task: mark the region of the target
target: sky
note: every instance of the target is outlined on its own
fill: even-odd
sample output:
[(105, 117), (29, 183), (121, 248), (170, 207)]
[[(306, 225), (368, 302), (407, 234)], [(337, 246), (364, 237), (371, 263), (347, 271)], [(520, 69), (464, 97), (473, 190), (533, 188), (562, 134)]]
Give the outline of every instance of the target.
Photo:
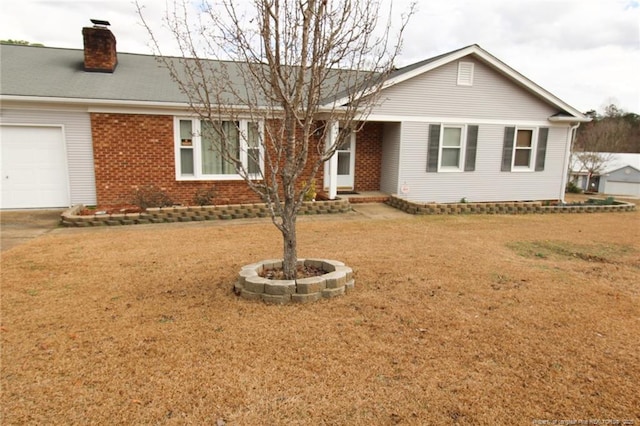
[[(594, 109), (601, 112), (606, 105), (614, 103), (625, 111), (640, 113), (640, 0), (417, 0), (417, 12), (412, 17), (405, 31), (402, 51), (396, 65), (403, 66), (472, 44), (477, 44), (534, 82), (582, 112)], [(94, 18), (110, 21), (119, 52), (151, 54), (149, 35), (141, 24), (132, 0), (0, 0), (0, 39), (24, 40), (53, 47), (82, 49), (82, 27), (91, 25), (89, 19)], [(161, 17), (166, 4), (165, 0), (139, 0), (144, 7), (145, 18), (153, 28), (161, 28)], [(411, 0), (382, 0), (387, 5), (392, 4), (394, 15), (406, 10)], [(168, 46), (172, 43), (158, 30), (160, 46)]]

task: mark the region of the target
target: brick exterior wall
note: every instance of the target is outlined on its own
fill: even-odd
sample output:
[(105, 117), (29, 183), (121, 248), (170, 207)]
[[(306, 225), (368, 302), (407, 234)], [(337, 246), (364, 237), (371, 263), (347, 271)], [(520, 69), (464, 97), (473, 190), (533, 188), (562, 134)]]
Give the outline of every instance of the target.
[(380, 187), (382, 156), (383, 123), (375, 122), (365, 124), (361, 130), (356, 135), (356, 153), (355, 164), (354, 191), (379, 191)]
[(249, 189), (244, 181), (177, 181), (175, 177), (174, 138), (173, 116), (91, 113), (91, 118), (97, 197), (98, 205), (113, 205), (129, 203), (136, 188), (147, 185), (155, 185), (168, 194), (176, 204), (192, 205), (197, 189), (215, 187), (215, 204), (246, 203), (258, 202), (259, 198)]
[[(261, 201), (243, 180), (225, 181), (177, 181), (175, 177), (174, 138), (174, 125), (172, 116), (127, 114), (91, 113), (91, 119), (97, 198), (97, 203), (102, 206), (130, 204), (134, 190), (140, 186), (155, 185), (171, 197), (174, 203), (193, 206), (196, 190), (215, 187), (214, 203), (218, 205), (254, 203)], [(315, 147), (310, 147), (310, 158), (304, 174), (308, 175), (313, 161), (317, 156)], [(323, 182), (322, 167), (316, 177), (317, 182)], [(316, 187), (321, 189), (321, 184)]]

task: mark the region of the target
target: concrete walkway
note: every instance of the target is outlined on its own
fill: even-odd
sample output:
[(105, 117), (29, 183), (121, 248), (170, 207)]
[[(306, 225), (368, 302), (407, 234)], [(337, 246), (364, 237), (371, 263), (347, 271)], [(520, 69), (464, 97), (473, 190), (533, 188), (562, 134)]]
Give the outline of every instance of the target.
[(353, 211), (369, 219), (393, 219), (413, 217), (414, 216), (383, 203), (363, 203), (361, 204), (351, 204)]
[(60, 215), (64, 210), (58, 209), (53, 210), (22, 210), (0, 211), (0, 250), (4, 251), (47, 233), (59, 226), (60, 220)]
[[(65, 210), (14, 210), (12, 211), (0, 211), (0, 250), (4, 251), (55, 230), (55, 232), (86, 232), (91, 229), (99, 228), (60, 228), (60, 214)], [(414, 217), (413, 216), (382, 203), (359, 203), (351, 205), (353, 212), (340, 214), (304, 215), (299, 216), (299, 222), (314, 221), (359, 220), (367, 219), (380, 220)], [(158, 226), (225, 226), (238, 225), (247, 223), (270, 222), (270, 218), (238, 219), (232, 220), (163, 224), (141, 225), (130, 225), (135, 227)]]

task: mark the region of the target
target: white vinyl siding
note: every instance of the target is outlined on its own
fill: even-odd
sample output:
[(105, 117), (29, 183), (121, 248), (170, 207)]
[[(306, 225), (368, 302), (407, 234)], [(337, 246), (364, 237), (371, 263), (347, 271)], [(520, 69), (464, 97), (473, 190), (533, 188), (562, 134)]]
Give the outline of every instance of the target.
[(385, 123), (383, 134), (382, 157), (380, 188), (383, 192), (390, 194), (395, 194), (399, 192), (399, 170), (400, 146), (402, 125), (399, 123)]
[(383, 90), (380, 104), (373, 109), (372, 116), (381, 115), (436, 117), (444, 117), (476, 119), (492, 119), (528, 121), (546, 120), (550, 116), (558, 112), (558, 110), (544, 102), (478, 60), (471, 57), (465, 57), (460, 61), (473, 63), (473, 86), (458, 86), (458, 60), (447, 64)]
[(56, 110), (4, 108), (0, 110), (0, 122), (8, 124), (55, 125), (62, 125), (64, 129), (69, 180), (70, 202), (75, 204), (96, 205), (95, 175), (91, 129), (90, 116), (86, 111), (72, 110)]
[(400, 196), (416, 202), (458, 202), (463, 198), (469, 201), (516, 201), (557, 199), (560, 192), (562, 170), (568, 131), (568, 126), (549, 127), (545, 170), (533, 173), (501, 173), (502, 144), (505, 126), (497, 124), (484, 124), (479, 126), (477, 144), (475, 170), (471, 173), (426, 173), (426, 164), (428, 145), (429, 123), (421, 122), (403, 122), (400, 180), (410, 188), (410, 193)]

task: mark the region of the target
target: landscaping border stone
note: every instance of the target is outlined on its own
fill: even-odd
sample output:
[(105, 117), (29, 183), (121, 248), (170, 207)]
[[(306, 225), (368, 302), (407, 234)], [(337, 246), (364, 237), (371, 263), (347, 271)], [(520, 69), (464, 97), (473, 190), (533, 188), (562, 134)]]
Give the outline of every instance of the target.
[[(78, 213), (86, 207), (77, 204), (61, 214), (61, 225), (69, 227), (111, 226), (126, 225), (239, 219), (240, 218), (260, 218), (269, 217), (269, 211), (264, 203), (246, 204), (210, 206), (150, 208), (142, 213), (108, 214), (82, 215)], [(540, 201), (520, 202), (416, 203), (392, 195), (386, 198), (385, 203), (408, 214), (422, 215), (495, 214), (529, 214), (574, 213), (622, 212), (636, 211), (636, 204), (618, 201), (611, 205), (546, 205)], [(304, 203), (299, 212), (302, 215), (344, 213), (351, 211), (351, 204), (347, 198), (332, 200), (323, 200)]]
[(413, 202), (394, 196), (390, 196), (386, 204), (410, 214), (419, 215), (439, 215), (462, 214), (525, 214), (568, 213), (624, 212), (635, 211), (636, 207), (635, 204), (619, 201), (612, 205), (544, 205), (542, 201), (520, 202), (497, 202), (477, 203), (473, 202), (463, 203), (419, 203)]
[[(226, 220), (244, 218), (263, 218), (271, 216), (265, 203), (256, 204), (247, 204), (185, 207), (181, 206), (158, 208), (149, 208), (143, 213), (109, 214), (79, 215), (86, 206), (78, 205), (72, 207), (61, 214), (61, 224), (68, 227), (111, 226), (156, 223), (189, 222), (195, 221)], [(304, 202), (299, 212), (299, 215), (345, 213), (351, 210), (350, 202), (345, 197), (334, 200), (327, 200)]]
[(259, 276), (263, 271), (282, 267), (282, 261), (278, 259), (271, 259), (243, 266), (239, 272), (237, 281), (234, 286), (234, 293), (245, 299), (252, 300), (261, 300), (266, 303), (275, 304), (302, 303), (309, 303), (317, 301), (323, 298), (330, 298), (343, 295), (353, 289), (355, 285), (352, 269), (339, 261), (324, 259), (298, 259), (297, 264), (322, 269), (326, 274), (294, 280), (273, 280)]

